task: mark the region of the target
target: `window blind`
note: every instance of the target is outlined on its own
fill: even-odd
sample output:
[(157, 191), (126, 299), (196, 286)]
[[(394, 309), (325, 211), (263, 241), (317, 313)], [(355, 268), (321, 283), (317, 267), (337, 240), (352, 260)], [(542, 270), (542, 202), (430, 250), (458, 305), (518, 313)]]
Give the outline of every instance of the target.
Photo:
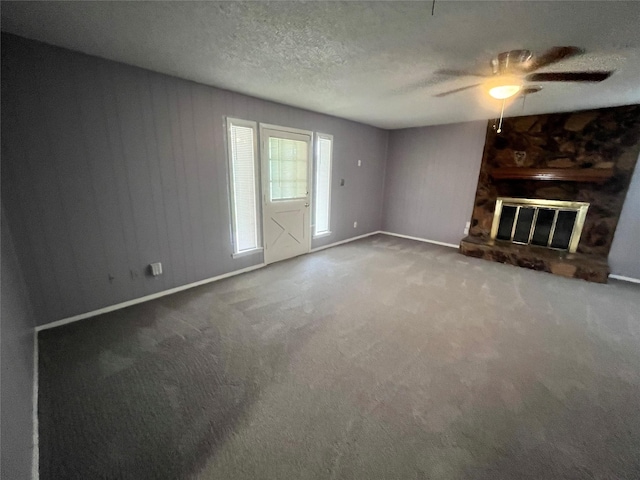
[(315, 210), (315, 222), (314, 235), (320, 235), (330, 232), (330, 205), (331, 183), (332, 142), (332, 137), (324, 135), (319, 135), (317, 143), (316, 180), (315, 191), (316, 195)]
[(234, 231), (234, 251), (238, 253), (258, 248), (259, 244), (256, 181), (255, 135), (255, 127), (230, 122), (229, 129), (232, 182), (232, 188)]

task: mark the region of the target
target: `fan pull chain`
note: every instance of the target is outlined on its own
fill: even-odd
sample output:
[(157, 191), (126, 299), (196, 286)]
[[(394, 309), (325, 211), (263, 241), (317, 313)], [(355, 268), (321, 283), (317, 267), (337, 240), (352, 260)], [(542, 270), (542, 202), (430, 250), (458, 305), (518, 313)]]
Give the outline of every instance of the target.
[(497, 133), (501, 133), (502, 129), (502, 125), (504, 110), (506, 99), (503, 99), (502, 106), (499, 123), (498, 127), (496, 131)]

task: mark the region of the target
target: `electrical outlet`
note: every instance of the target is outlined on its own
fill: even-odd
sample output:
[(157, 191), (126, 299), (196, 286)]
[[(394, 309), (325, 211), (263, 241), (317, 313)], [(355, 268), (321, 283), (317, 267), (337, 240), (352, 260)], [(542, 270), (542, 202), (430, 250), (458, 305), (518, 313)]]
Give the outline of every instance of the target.
[(354, 228), (357, 228), (358, 223), (356, 220), (353, 225)]
[(359, 168), (362, 164), (362, 161), (360, 160), (358, 160), (357, 165)]
[(469, 232), (470, 227), (470, 223), (471, 222), (467, 221), (464, 229), (464, 233), (466, 236)]

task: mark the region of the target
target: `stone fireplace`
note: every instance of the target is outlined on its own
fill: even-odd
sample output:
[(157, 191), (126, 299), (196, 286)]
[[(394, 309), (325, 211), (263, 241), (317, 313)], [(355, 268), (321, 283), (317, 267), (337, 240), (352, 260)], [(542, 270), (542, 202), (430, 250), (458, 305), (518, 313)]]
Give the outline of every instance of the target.
[(467, 255), (591, 281), (606, 283), (609, 272), (607, 259), (624, 200), (640, 150), (640, 105), (568, 113), (509, 118), (504, 120), (502, 132), (498, 135), (489, 121), (469, 234), (460, 244), (460, 251)]

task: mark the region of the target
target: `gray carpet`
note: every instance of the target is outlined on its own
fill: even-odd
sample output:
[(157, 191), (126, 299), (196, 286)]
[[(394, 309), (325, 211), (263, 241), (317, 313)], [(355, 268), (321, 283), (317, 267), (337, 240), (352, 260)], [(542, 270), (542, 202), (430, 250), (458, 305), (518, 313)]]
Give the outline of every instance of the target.
[(40, 479), (503, 479), (640, 479), (640, 287), (627, 283), (594, 284), (465, 257), (451, 249), (385, 236), (375, 236), (88, 320), (40, 333)]

